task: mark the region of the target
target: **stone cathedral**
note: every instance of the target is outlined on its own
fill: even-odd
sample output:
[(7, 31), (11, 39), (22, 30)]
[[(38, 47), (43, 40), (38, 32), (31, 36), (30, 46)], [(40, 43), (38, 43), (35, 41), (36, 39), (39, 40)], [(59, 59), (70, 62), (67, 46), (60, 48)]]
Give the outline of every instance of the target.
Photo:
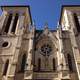
[(17, 5), (19, 6), (1, 6), (2, 12), (1, 16), (0, 17), (0, 80), (80, 80), (80, 5), (63, 5), (61, 9), (61, 14), (60, 18), (59, 23), (56, 30), (51, 30), (49, 29), (47, 24), (46, 23), (43, 30), (38, 30), (36, 29), (36, 25), (32, 23), (31, 15), (29, 6), (21, 6)]

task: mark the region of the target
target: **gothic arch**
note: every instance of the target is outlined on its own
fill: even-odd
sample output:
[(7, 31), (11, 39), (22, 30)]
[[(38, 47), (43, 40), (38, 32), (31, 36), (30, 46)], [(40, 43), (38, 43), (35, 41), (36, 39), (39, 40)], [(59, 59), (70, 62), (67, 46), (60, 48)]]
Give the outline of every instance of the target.
[[(10, 25), (12, 18), (12, 13), (10, 13), (8, 17), (8, 19), (5, 27), (4, 32), (8, 33)], [(5, 23), (4, 22), (4, 24), (5, 24)]]
[(72, 58), (70, 54), (67, 54), (67, 59), (68, 63), (69, 71), (73, 71), (72, 62)]
[(56, 48), (57, 48), (57, 40), (58, 40), (56, 36), (57, 35), (52, 34), (49, 30), (46, 31), (45, 29), (41, 34), (36, 41), (37, 44), (40, 40), (41, 40), (45, 38), (49, 38), (47, 39), (49, 40), (53, 43)]
[(6, 75), (7, 73), (8, 68), (9, 64), (9, 59), (7, 59), (5, 65), (4, 66), (3, 75)]
[[(53, 33), (48, 30), (49, 31), (43, 30), (45, 31), (41, 32), (39, 36), (37, 36), (35, 47), (36, 47), (35, 54), (34, 55), (35, 59), (34, 64), (36, 65), (35, 68), (35, 72), (38, 68), (38, 70), (43, 71), (51, 71), (51, 70), (55, 71), (56, 69), (56, 64), (55, 63), (57, 62), (53, 61), (53, 56), (55, 56), (56, 58), (57, 54), (56, 56), (57, 46), (57, 39), (54, 33)], [(40, 57), (41, 61), (39, 59)]]
[(41, 65), (41, 59), (39, 57), (38, 62), (38, 71), (40, 71)]
[(57, 70), (56, 69), (56, 61), (54, 57), (52, 61), (53, 65), (53, 71)]
[(21, 64), (21, 72), (24, 72), (25, 67), (26, 63), (26, 55), (25, 53), (22, 57)]

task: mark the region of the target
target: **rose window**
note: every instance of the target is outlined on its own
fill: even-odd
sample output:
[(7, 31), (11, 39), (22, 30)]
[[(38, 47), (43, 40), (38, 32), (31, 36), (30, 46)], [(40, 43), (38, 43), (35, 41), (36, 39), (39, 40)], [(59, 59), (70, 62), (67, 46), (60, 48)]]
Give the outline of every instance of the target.
[(41, 54), (43, 54), (45, 56), (49, 56), (52, 50), (51, 46), (48, 44), (44, 44), (41, 48)]

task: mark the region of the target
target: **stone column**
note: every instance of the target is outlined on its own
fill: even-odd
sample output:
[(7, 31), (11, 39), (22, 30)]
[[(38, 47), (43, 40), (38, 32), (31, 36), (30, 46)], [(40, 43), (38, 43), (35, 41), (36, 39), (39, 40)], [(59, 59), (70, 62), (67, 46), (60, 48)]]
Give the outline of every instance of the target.
[(32, 55), (32, 51), (33, 41), (31, 37), (29, 40), (29, 45), (28, 54), (27, 61), (28, 67), (27, 65), (27, 70), (31, 70), (31, 65)]
[(27, 70), (32, 70), (32, 66), (33, 67), (31, 63), (32, 63), (32, 58), (33, 50), (33, 46), (34, 34), (34, 28), (31, 32), (29, 41), (29, 45), (28, 54), (27, 61), (28, 65)]
[[(58, 58), (58, 68), (59, 74), (59, 78), (62, 79), (64, 73), (65, 74), (67, 75), (67, 73), (65, 71), (69, 70), (68, 69), (66, 65), (66, 62), (64, 54), (64, 47), (62, 37), (62, 30), (60, 25), (59, 27), (58, 34), (59, 44), (60, 48), (59, 46), (59, 50), (57, 54)], [(68, 76), (68, 77), (69, 77), (70, 76)]]
[[(61, 62), (62, 64), (61, 60), (62, 62), (61, 57), (60, 50), (59, 50), (57, 52), (58, 63), (57, 70), (60, 71), (61, 69)], [(59, 42), (58, 43), (59, 45), (60, 46), (60, 37), (58, 36), (60, 36), (59, 32), (59, 28), (57, 31), (57, 35)], [(61, 48), (59, 47), (59, 49)]]
[(61, 39), (63, 39), (62, 34), (62, 30), (60, 26), (59, 33), (59, 42), (60, 46), (59, 44), (60, 48), (60, 52), (61, 60), (61, 66), (63, 67), (63, 71), (64, 70), (68, 69), (66, 67), (66, 62), (64, 54), (65, 51), (64, 48), (63, 40)]
[[(30, 33), (29, 42), (28, 52), (27, 59), (27, 65), (26, 69), (27, 69), (25, 73), (25, 79), (32, 79), (33, 75), (33, 67), (32, 60), (33, 48), (34, 35), (34, 31), (33, 29)], [(28, 75), (29, 75), (29, 76), (28, 77)]]

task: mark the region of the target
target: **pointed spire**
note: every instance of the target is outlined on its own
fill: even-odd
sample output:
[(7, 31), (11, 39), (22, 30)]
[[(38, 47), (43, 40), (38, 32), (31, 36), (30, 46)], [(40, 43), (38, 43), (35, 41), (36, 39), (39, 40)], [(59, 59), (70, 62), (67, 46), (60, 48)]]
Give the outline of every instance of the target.
[(58, 23), (60, 22), (57, 23), (57, 28), (61, 30), (62, 30), (62, 26)]
[(36, 29), (36, 23), (34, 19), (32, 26), (32, 28)]
[(31, 22), (29, 25), (29, 31), (31, 31), (32, 27)]
[(36, 29), (36, 26), (35, 21), (34, 19), (32, 26), (32, 31), (33, 33)]
[(44, 29), (48, 29), (48, 24), (49, 23), (45, 22)]
[(58, 21), (57, 26), (57, 28), (61, 28), (62, 30), (62, 27), (59, 23)]
[(49, 34), (48, 24), (49, 23), (45, 22), (44, 29), (44, 34), (47, 35)]
[(58, 20), (57, 27), (58, 29), (59, 27), (59, 22)]
[(36, 26), (35, 20), (33, 20), (33, 24), (31, 25)]
[(62, 37), (62, 27), (58, 22), (57, 28), (58, 26), (59, 36), (61, 39)]

